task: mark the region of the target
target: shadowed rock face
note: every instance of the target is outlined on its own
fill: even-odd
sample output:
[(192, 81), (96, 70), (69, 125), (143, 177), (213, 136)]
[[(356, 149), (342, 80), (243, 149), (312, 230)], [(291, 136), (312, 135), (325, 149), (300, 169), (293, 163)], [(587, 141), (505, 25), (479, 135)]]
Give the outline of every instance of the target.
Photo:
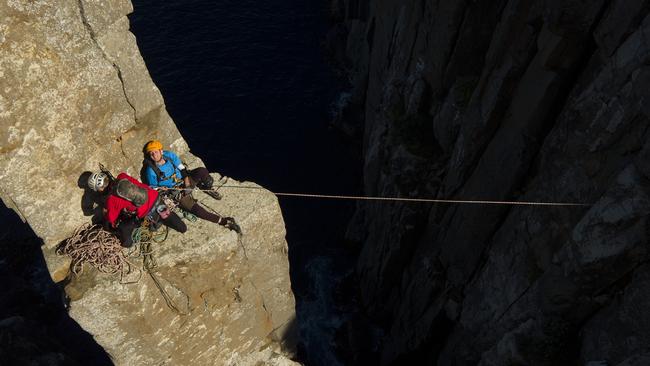
[(354, 85), (349, 110), (363, 108), (362, 119), (345, 122), (363, 130), (365, 191), (369, 195), (589, 203), (589, 207), (426, 205), (387, 203), (360, 203), (348, 236), (363, 244), (357, 268), (361, 301), (366, 311), (384, 330), (379, 354), (383, 364), (424, 358), (434, 365), (500, 365), (523, 364), (550, 365), (606, 360), (611, 364), (640, 365), (647, 359), (647, 315), (636, 315), (650, 302), (641, 289), (648, 285), (646, 271), (650, 182), (648, 130), (649, 1), (588, 1), (435, 1), (421, 2), (332, 0), (333, 13), (341, 20), (333, 33), (345, 43), (336, 50)]
[[(82, 0), (53, 2), (1, 0), (0, 6), (0, 192), (3, 202), (18, 213), (44, 242), (43, 253), (53, 279), (60, 281), (68, 275), (69, 260), (55, 255), (53, 248), (82, 224), (89, 221), (95, 207), (89, 207), (80, 177), (84, 171), (96, 170), (100, 162), (114, 172), (124, 171), (139, 177), (144, 142), (154, 138), (163, 141), (165, 148), (176, 151), (191, 168), (201, 165), (201, 160), (190, 154), (188, 146), (167, 114), (161, 94), (152, 82), (139, 52), (126, 15), (133, 10), (129, 0), (94, 1)], [(203, 221), (188, 223), (189, 229), (185, 235), (172, 232), (167, 240), (154, 248), (158, 266), (156, 270), (162, 285), (186, 314), (178, 315), (170, 310), (150, 277), (145, 274), (135, 284), (121, 284), (118, 277), (101, 274), (87, 266), (81, 276), (73, 277), (65, 288), (70, 301), (69, 315), (105, 349), (116, 364), (202, 364), (281, 365), (294, 363), (287, 358), (293, 353), (295, 344), (294, 301), (290, 286), (284, 224), (277, 200), (271, 193), (252, 183), (230, 181), (222, 190), (225, 199), (218, 202), (198, 192), (197, 197), (225, 216), (234, 216), (245, 234), (240, 244), (235, 234), (218, 225)], [(0, 322), (4, 333), (26, 336), (33, 324), (14, 317)], [(35, 336), (34, 349), (57, 350), (55, 342), (51, 344)], [(67, 363), (64, 355), (52, 351), (52, 362)], [(215, 180), (223, 182), (226, 178), (214, 173)], [(141, 259), (130, 259), (138, 266)]]

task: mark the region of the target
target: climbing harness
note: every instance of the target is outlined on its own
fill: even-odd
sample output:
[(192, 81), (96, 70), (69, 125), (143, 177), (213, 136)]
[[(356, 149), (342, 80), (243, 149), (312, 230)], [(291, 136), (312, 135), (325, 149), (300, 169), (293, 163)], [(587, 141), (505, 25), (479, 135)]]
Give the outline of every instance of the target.
[(181, 192), (179, 192), (175, 195), (167, 194), (163, 191), (158, 191), (161, 192), (160, 196), (163, 202), (170, 210), (175, 212), (181, 215), (186, 219), (191, 222), (195, 222), (199, 219), (195, 215), (181, 208), (178, 203), (180, 199), (179, 198)]
[[(169, 162), (173, 168), (173, 173), (169, 176), (165, 176), (165, 175), (160, 168), (151, 158), (145, 157), (142, 164), (152, 169), (154, 172), (159, 183), (160, 182), (165, 181), (171, 179), (177, 184), (183, 182), (182, 178), (184, 178), (184, 171), (186, 171), (186, 166), (182, 163), (177, 166), (172, 159), (167, 156), (163, 153), (163, 158), (166, 158), (164, 162)], [(181, 178), (177, 177), (176, 171), (181, 172)]]

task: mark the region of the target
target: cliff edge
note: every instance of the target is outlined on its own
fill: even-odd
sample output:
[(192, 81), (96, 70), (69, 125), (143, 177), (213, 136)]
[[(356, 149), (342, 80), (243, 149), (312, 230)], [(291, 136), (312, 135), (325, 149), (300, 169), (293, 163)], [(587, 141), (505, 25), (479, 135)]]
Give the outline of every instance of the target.
[[(294, 332), (295, 305), (290, 283), (284, 224), (276, 196), (253, 183), (228, 180), (228, 187), (222, 188), (223, 200), (215, 201), (201, 193), (196, 194), (200, 201), (221, 213), (236, 218), (245, 233), (240, 243), (235, 234), (219, 226), (203, 221), (188, 223), (189, 231), (183, 235), (171, 231), (166, 241), (153, 247), (159, 284), (145, 274), (134, 284), (121, 284), (119, 277), (102, 274), (87, 266), (81, 276), (70, 276), (67, 261), (55, 254), (53, 248), (91, 218), (94, 207), (89, 207), (80, 178), (83, 172), (97, 170), (99, 162), (115, 172), (124, 171), (137, 178), (141, 167), (143, 143), (154, 138), (165, 142), (165, 148), (176, 151), (192, 168), (203, 163), (188, 152), (189, 148), (166, 111), (162, 96), (152, 81), (139, 52), (126, 15), (134, 9), (128, 0), (71, 0), (56, 2), (2, 0), (0, 4), (0, 154), (0, 195), (4, 203), (18, 214), (44, 242), (43, 251), (53, 278), (57, 281), (67, 278), (66, 294), (69, 299), (69, 313), (109, 354), (114, 362), (121, 365), (144, 364), (289, 364), (295, 343)], [(180, 306), (182, 314), (175, 313), (167, 306), (158, 285)], [(227, 178), (213, 172), (216, 181), (225, 182)]]

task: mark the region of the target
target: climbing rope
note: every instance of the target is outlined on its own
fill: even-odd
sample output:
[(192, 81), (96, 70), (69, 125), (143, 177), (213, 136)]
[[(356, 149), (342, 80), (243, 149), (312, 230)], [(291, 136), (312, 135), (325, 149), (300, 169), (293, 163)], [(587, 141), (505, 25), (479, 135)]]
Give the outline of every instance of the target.
[[(125, 284), (137, 283), (141, 279), (143, 270), (147, 272), (160, 292), (168, 307), (179, 315), (187, 315), (186, 312), (181, 311), (154, 272), (157, 264), (152, 247), (152, 243), (161, 243), (167, 238), (169, 229), (165, 225), (163, 230), (155, 231), (150, 231), (151, 223), (146, 219), (133, 231), (132, 238), (134, 246), (128, 250), (122, 247), (119, 239), (112, 233), (97, 225), (84, 224), (77, 229), (73, 235), (56, 248), (57, 255), (68, 255), (71, 259), (70, 270), (76, 275), (82, 275), (85, 263), (89, 264), (100, 272), (112, 275), (120, 273), (120, 283)], [(127, 274), (133, 273), (133, 269), (137, 269), (139, 273), (136, 280), (125, 280)], [(129, 258), (142, 258), (142, 270), (132, 263)], [(185, 294), (187, 309), (189, 309), (189, 298)]]
[(154, 242), (158, 243), (162, 243), (167, 238), (169, 230), (167, 226), (163, 226), (161, 231), (156, 230), (152, 232), (150, 228), (152, 224), (148, 219), (144, 219), (139, 227), (136, 228), (132, 233), (132, 239), (133, 243)]
[[(160, 243), (167, 239), (169, 227), (165, 226), (163, 231), (150, 231), (151, 224), (146, 218), (140, 227), (136, 228), (132, 234), (133, 242), (139, 244), (139, 254), (142, 258), (143, 262), (143, 270), (147, 272), (161, 294), (167, 305), (170, 309), (180, 315), (186, 315), (189, 313), (181, 311), (170, 295), (165, 289), (163, 285), (154, 270), (157, 266), (157, 262), (154, 256), (154, 252), (151, 247), (152, 243)], [(187, 305), (187, 309), (189, 309), (189, 297), (186, 296)]]
[[(299, 197), (314, 198), (331, 199), (354, 200), (377, 201), (415, 202), (428, 203), (474, 204), (493, 205), (511, 205), (534, 206), (580, 206), (582, 207), (591, 206), (593, 204), (569, 202), (555, 202), (533, 201), (516, 201), (494, 200), (470, 200), (448, 199), (409, 198), (377, 196), (363, 196), (313, 194), (285, 192), (270, 192), (279, 197)], [(222, 185), (217, 188), (249, 189), (254, 190), (266, 190), (265, 188), (252, 186), (242, 186)], [(204, 189), (194, 188), (194, 190), (206, 192), (215, 192), (219, 189)], [(184, 190), (180, 188), (165, 188), (168, 190)]]
[(56, 248), (56, 253), (60, 255), (68, 255), (71, 259), (70, 269), (76, 275), (81, 275), (83, 272), (84, 264), (87, 263), (103, 273), (110, 274), (120, 274), (120, 283), (132, 283), (129, 281), (125, 281), (125, 276), (131, 273), (133, 268), (137, 268), (134, 264), (129, 261), (127, 255), (125, 254), (118, 238), (98, 225), (93, 225), (86, 223), (78, 228), (73, 235)]

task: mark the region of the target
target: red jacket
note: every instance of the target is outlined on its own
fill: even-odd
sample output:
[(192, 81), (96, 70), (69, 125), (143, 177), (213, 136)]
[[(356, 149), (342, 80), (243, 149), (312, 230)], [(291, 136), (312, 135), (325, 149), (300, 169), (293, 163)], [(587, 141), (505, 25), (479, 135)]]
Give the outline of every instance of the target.
[(127, 179), (133, 183), (147, 190), (148, 198), (147, 202), (141, 206), (137, 207), (131, 202), (120, 197), (112, 193), (107, 197), (105, 207), (107, 211), (106, 216), (106, 220), (114, 227), (119, 216), (122, 211), (135, 212), (138, 218), (143, 218), (148, 213), (158, 197), (158, 192), (125, 173), (120, 173), (116, 179)]

